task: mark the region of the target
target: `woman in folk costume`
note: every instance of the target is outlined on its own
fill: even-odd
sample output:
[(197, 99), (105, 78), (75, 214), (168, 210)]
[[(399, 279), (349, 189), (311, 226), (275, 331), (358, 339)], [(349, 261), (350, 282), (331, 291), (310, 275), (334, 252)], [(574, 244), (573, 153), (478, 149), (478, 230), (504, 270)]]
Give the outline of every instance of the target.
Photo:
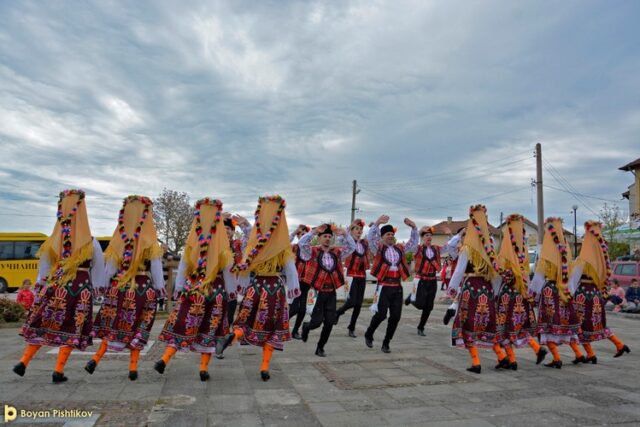
[(337, 324), (340, 317), (349, 309), (353, 309), (348, 329), (348, 333), (349, 337), (356, 338), (355, 331), (355, 326), (360, 313), (364, 298), (366, 283), (366, 273), (370, 266), (369, 253), (369, 246), (367, 240), (362, 238), (365, 222), (361, 219), (355, 219), (348, 229), (356, 245), (355, 250), (346, 258), (344, 263), (347, 270), (347, 276), (352, 278), (351, 282), (348, 287), (348, 293), (345, 303), (337, 310), (335, 323)]
[(237, 283), (231, 272), (233, 259), (227, 234), (224, 229), (222, 217), (222, 201), (206, 198), (195, 202), (194, 217), (176, 277), (175, 291), (177, 301), (159, 336), (159, 340), (168, 344), (161, 359), (156, 362), (154, 369), (160, 373), (164, 373), (166, 366), (178, 350), (201, 353), (199, 371), (201, 382), (209, 379), (208, 367), (212, 354), (216, 354), (216, 344), (229, 333), (229, 325), (227, 313), (229, 298), (235, 298)]
[(563, 365), (557, 346), (564, 343), (570, 345), (576, 356), (572, 363), (576, 364), (584, 361), (584, 357), (580, 351), (578, 344), (578, 335), (580, 324), (575, 312), (568, 287), (569, 271), (569, 261), (571, 257), (570, 247), (565, 238), (561, 218), (547, 218), (545, 222), (545, 232), (541, 251), (539, 255), (534, 276), (529, 285), (530, 291), (538, 295), (539, 299), (537, 328), (540, 344), (547, 345), (553, 356), (553, 361), (544, 366), (560, 369)]
[[(303, 322), (306, 312), (307, 297), (311, 285), (304, 283), (304, 279), (307, 262), (301, 258), (299, 244), (292, 244), (292, 251), (295, 257), (295, 263), (298, 275), (301, 294), (293, 300), (289, 307), (289, 311), (290, 317), (296, 317), (296, 319), (292, 331), (292, 338), (297, 339), (302, 339), (299, 330)], [(302, 237), (302, 236), (311, 230), (309, 226), (302, 224), (300, 224), (296, 230), (290, 234), (290, 241), (292, 242), (297, 236), (298, 242)]]
[(263, 347), (263, 356), (260, 371), (263, 381), (270, 379), (269, 364), (274, 350), (283, 350), (285, 342), (290, 340), (288, 306), (287, 302), (300, 295), (298, 276), (290, 243), (285, 212), (286, 201), (279, 196), (260, 196), (255, 214), (255, 223), (241, 264), (234, 267), (240, 274), (239, 280), (244, 291), (244, 296), (234, 326), (234, 332), (228, 335), (223, 350), (235, 339), (247, 344)]
[(459, 347), (466, 347), (472, 357), (472, 366), (467, 371), (477, 373), (481, 373), (481, 365), (477, 347), (492, 347), (498, 358), (498, 364), (496, 368), (508, 367), (508, 360), (500, 346), (496, 341), (496, 309), (494, 296), (500, 286), (501, 280), (497, 258), (489, 232), (485, 205), (471, 206), (469, 213), (470, 217), (462, 246), (458, 258), (456, 269), (451, 278), (449, 289), (449, 294), (455, 296), (458, 292), (457, 307), (452, 329), (452, 344)]
[(613, 334), (606, 324), (605, 305), (607, 300), (606, 293), (608, 279), (611, 274), (611, 269), (607, 243), (602, 234), (601, 223), (594, 221), (588, 221), (584, 224), (585, 234), (580, 253), (575, 262), (569, 282), (569, 288), (574, 294), (573, 303), (576, 313), (581, 324), (580, 341), (587, 353), (586, 363), (590, 362), (596, 364), (597, 358), (590, 343), (608, 338), (616, 347), (616, 353), (613, 357), (619, 357), (630, 352), (629, 347)]
[(517, 370), (517, 363), (513, 346), (518, 347), (529, 345), (537, 356), (536, 364), (540, 364), (544, 359), (547, 353), (533, 337), (535, 333), (536, 319), (533, 309), (533, 300), (529, 295), (528, 287), (529, 271), (529, 261), (524, 224), (524, 218), (518, 214), (513, 214), (507, 217), (505, 229), (498, 257), (499, 266), (503, 271), (503, 285), (497, 297), (496, 329), (497, 341), (504, 346), (510, 363), (510, 369)]
[(40, 259), (36, 288), (35, 302), (30, 311), (20, 333), (25, 339), (27, 345), (21, 360), (12, 370), (22, 377), (30, 361), (42, 345), (59, 347), (57, 362), (52, 377), (54, 384), (68, 380), (64, 373), (64, 367), (73, 348), (83, 350), (92, 343), (92, 302), (93, 286), (101, 286), (104, 280), (104, 266), (102, 250), (98, 242), (92, 238), (87, 216), (84, 191), (78, 190), (64, 190), (59, 197), (56, 223), (50, 237), (43, 243), (37, 255)]
[(148, 197), (132, 195), (125, 198), (118, 217), (118, 224), (105, 252), (106, 268), (106, 278), (110, 285), (106, 290), (103, 303), (95, 319), (93, 328), (94, 336), (103, 339), (100, 347), (84, 368), (92, 375), (107, 349), (119, 352), (126, 348), (130, 349), (129, 379), (135, 381), (138, 376), (137, 366), (140, 352), (147, 343), (155, 318), (158, 298), (163, 298), (165, 294), (162, 259), (163, 252), (158, 241), (152, 213), (152, 202)]

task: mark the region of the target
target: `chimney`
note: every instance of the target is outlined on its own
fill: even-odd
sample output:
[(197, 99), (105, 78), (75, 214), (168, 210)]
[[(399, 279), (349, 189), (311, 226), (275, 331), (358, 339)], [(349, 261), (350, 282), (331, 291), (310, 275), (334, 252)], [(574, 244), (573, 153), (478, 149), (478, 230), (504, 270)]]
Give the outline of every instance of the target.
[(451, 224), (452, 220), (452, 218), (453, 217), (449, 216), (447, 218), (447, 223), (450, 224)]

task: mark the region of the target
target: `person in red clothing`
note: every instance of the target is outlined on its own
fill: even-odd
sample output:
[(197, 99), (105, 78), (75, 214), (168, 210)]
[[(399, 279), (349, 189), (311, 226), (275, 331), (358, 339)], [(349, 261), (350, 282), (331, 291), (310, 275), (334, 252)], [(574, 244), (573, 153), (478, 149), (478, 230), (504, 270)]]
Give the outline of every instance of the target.
[(19, 292), (18, 291), (16, 302), (21, 305), (26, 309), (24, 310), (29, 310), (33, 304), (35, 297), (31, 289), (31, 282), (29, 279), (25, 279)]
[[(302, 324), (306, 313), (306, 303), (309, 290), (309, 285), (303, 281), (305, 274), (305, 270), (307, 262), (300, 257), (300, 251), (299, 244), (292, 244), (292, 251), (295, 257), (295, 263), (299, 279), (300, 291), (301, 291), (300, 295), (293, 300), (289, 307), (289, 313), (290, 319), (295, 316), (296, 318), (292, 331), (292, 338), (300, 340), (301, 337), (298, 331)], [(307, 233), (311, 230), (309, 226), (302, 224), (300, 224), (295, 231), (290, 234), (290, 242), (297, 238), (299, 242), (303, 235)]]
[[(226, 212), (222, 215), (226, 233), (229, 241), (234, 261), (234, 265), (241, 262), (244, 249), (251, 231), (251, 225), (247, 219), (239, 215), (232, 215)], [(237, 298), (233, 298), (228, 301), (227, 312), (229, 325), (232, 325), (237, 307)], [(240, 226), (242, 233), (242, 238), (235, 240), (236, 226)], [(223, 358), (222, 354), (216, 354), (217, 359)]]
[(418, 231), (414, 222), (408, 218), (404, 218), (404, 224), (411, 228), (410, 240), (404, 245), (398, 244), (395, 237), (396, 229), (388, 223), (390, 218), (386, 215), (381, 215), (368, 231), (367, 239), (369, 243), (370, 251), (374, 256), (371, 272), (378, 280), (378, 286), (376, 292), (375, 302), (370, 309), (375, 313), (365, 334), (365, 343), (367, 347), (373, 348), (374, 334), (379, 325), (385, 320), (389, 311), (389, 317), (385, 337), (382, 343), (381, 351), (385, 353), (391, 353), (389, 346), (401, 317), (403, 297), (402, 281), (407, 279), (410, 275), (410, 270), (406, 257), (406, 253), (415, 253), (418, 243)]
[(434, 228), (425, 226), (420, 231), (420, 236), (422, 240), (422, 244), (418, 245), (415, 256), (415, 275), (419, 280), (414, 294), (413, 291), (405, 300), (405, 305), (413, 304), (418, 309), (422, 311), (421, 318), (417, 327), (417, 334), (425, 337), (424, 328), (434, 305), (435, 296), (437, 292), (437, 283), (436, 274), (441, 270), (441, 251), (439, 246), (431, 245)]
[(345, 263), (347, 271), (347, 276), (352, 278), (352, 280), (345, 303), (337, 310), (335, 324), (337, 324), (340, 317), (349, 309), (353, 308), (351, 319), (348, 329), (348, 333), (349, 337), (356, 338), (355, 332), (355, 325), (360, 313), (364, 297), (366, 282), (366, 272), (369, 268), (369, 249), (367, 239), (362, 239), (363, 229), (365, 224), (362, 219), (355, 219), (349, 229), (351, 235), (356, 245), (354, 252), (345, 259)]
[[(302, 327), (302, 341), (307, 342), (310, 331), (323, 325), (322, 331), (317, 346), (315, 354), (321, 357), (326, 357), (324, 347), (329, 337), (335, 321), (336, 313), (336, 290), (344, 285), (343, 260), (355, 250), (355, 243), (350, 235), (343, 229), (337, 228), (333, 230), (332, 224), (324, 224), (303, 235), (299, 242), (300, 255), (303, 260), (307, 261), (303, 282), (308, 284), (318, 292), (312, 313), (310, 322), (305, 322)], [(345, 245), (340, 247), (332, 247), (333, 234), (345, 237)], [(318, 246), (309, 245), (314, 236), (318, 236)]]

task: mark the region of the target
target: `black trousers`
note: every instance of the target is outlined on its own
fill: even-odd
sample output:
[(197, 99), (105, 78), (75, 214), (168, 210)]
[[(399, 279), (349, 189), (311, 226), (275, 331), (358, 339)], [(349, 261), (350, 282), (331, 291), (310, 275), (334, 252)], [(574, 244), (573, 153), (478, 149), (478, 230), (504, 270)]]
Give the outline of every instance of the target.
[(336, 292), (318, 292), (316, 303), (313, 310), (309, 324), (309, 331), (318, 328), (321, 324), (323, 326), (317, 348), (324, 349), (324, 346), (328, 340), (336, 318)]
[(234, 321), (234, 317), (238, 302), (237, 303), (237, 298), (233, 300), (228, 302), (227, 315), (228, 313), (228, 321), (230, 326), (232, 325)]
[(342, 316), (348, 310), (353, 308), (351, 319), (348, 328), (350, 331), (354, 331), (357, 319), (359, 316), (363, 302), (366, 284), (366, 278), (353, 278), (349, 292), (349, 297), (341, 307), (337, 311), (338, 316)]
[(292, 333), (298, 332), (299, 328), (303, 321), (306, 311), (307, 298), (310, 287), (309, 285), (303, 282), (300, 282), (300, 289), (301, 293), (299, 297), (295, 298), (292, 302), (289, 307), (289, 317), (297, 316)]
[(417, 329), (423, 330), (434, 307), (434, 302), (437, 291), (437, 278), (431, 279), (420, 279), (417, 286), (416, 295), (416, 300), (412, 304), (417, 308), (422, 310), (421, 318)]
[(389, 311), (389, 318), (385, 337), (382, 345), (388, 345), (393, 337), (398, 324), (401, 317), (403, 301), (403, 290), (401, 286), (382, 286), (378, 301), (378, 310), (372, 318), (369, 326), (365, 334), (366, 337), (373, 340), (373, 336), (377, 328), (387, 317), (387, 311)]

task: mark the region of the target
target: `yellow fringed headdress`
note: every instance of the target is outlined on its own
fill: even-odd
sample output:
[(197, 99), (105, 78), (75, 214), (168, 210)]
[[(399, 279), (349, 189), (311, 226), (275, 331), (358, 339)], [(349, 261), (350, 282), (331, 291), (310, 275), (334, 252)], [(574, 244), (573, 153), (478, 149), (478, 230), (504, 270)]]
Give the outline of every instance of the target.
[(195, 288), (206, 287), (215, 280), (218, 274), (232, 259), (229, 240), (225, 229), (222, 215), (223, 204), (220, 200), (208, 198), (197, 200), (195, 205), (194, 216), (185, 246), (184, 257), (186, 264), (185, 276), (188, 284)]
[(236, 270), (245, 276), (249, 272), (253, 272), (259, 275), (275, 275), (279, 273), (287, 262), (293, 258), (288, 232), (288, 227), (285, 212), (286, 202), (281, 196), (270, 196), (260, 197), (255, 214), (255, 223), (248, 240), (241, 264), (236, 266)]
[(474, 267), (475, 272), (486, 276), (490, 279), (499, 273), (499, 267), (497, 262), (497, 258), (489, 232), (485, 205), (476, 205), (470, 207), (469, 214), (470, 218), (468, 222), (466, 235), (462, 245), (462, 250), (466, 249), (469, 257), (469, 261)]
[(64, 284), (75, 277), (78, 267), (84, 262), (92, 258), (93, 252), (92, 238), (87, 215), (84, 191), (69, 189), (61, 192), (59, 196), (57, 215), (57, 220), (51, 235), (42, 245), (36, 256), (40, 257), (46, 255), (51, 266), (46, 279), (47, 284)]
[(113, 234), (105, 253), (105, 260), (117, 266), (118, 270), (116, 274), (112, 279), (112, 285), (119, 286), (134, 285), (135, 276), (144, 262), (161, 257), (163, 253), (157, 238), (157, 233), (153, 219), (152, 206), (152, 201), (147, 197), (135, 195), (130, 195), (124, 199), (122, 208), (119, 213), (118, 224)]
[(570, 270), (569, 260), (571, 259), (571, 250), (564, 235), (562, 223), (562, 218), (546, 218), (544, 226), (545, 230), (542, 247), (536, 266), (536, 272), (543, 274), (547, 280), (554, 281), (559, 291), (560, 298), (565, 302), (569, 299), (567, 287)]
[(523, 216), (519, 214), (512, 214), (507, 217), (506, 222), (506, 229), (503, 235), (500, 250), (498, 254), (499, 265), (503, 269), (511, 269), (514, 275), (516, 290), (526, 296), (528, 292), (526, 282), (530, 273), (528, 250), (525, 233)]
[(607, 285), (607, 280), (611, 274), (611, 269), (607, 243), (601, 233), (602, 223), (595, 221), (588, 221), (584, 224), (585, 230), (585, 235), (579, 255), (575, 262), (577, 265), (581, 265), (583, 269), (583, 274), (592, 279), (598, 288), (603, 289)]

